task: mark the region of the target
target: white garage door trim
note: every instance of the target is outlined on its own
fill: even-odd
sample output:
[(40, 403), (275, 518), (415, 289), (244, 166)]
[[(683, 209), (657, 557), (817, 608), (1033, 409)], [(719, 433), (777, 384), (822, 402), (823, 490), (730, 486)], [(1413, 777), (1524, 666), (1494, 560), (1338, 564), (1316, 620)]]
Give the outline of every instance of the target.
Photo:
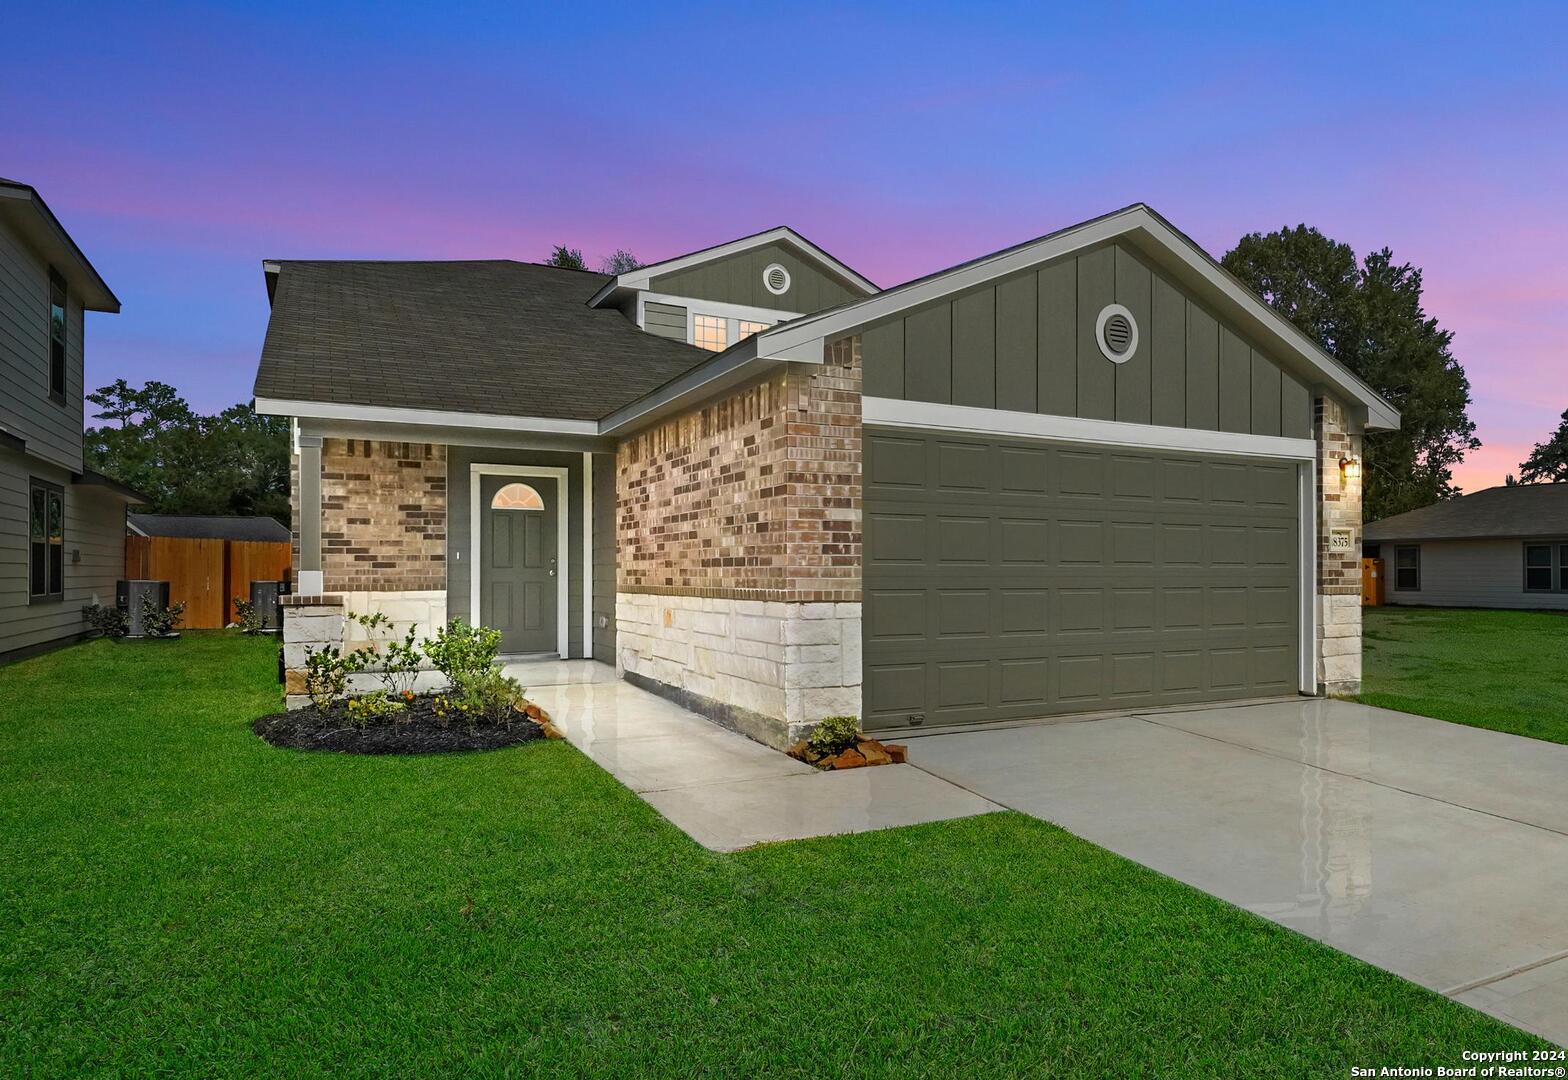
[(1316, 565), (1317, 508), (1315, 465), (1317, 457), (1316, 440), (1148, 425), (867, 396), (862, 398), (862, 421), (869, 426), (934, 430), (1127, 447), (1273, 459), (1294, 462), (1298, 470), (1300, 557), (1300, 628), (1299, 691), (1308, 694), (1317, 694), (1316, 663), (1317, 614)]

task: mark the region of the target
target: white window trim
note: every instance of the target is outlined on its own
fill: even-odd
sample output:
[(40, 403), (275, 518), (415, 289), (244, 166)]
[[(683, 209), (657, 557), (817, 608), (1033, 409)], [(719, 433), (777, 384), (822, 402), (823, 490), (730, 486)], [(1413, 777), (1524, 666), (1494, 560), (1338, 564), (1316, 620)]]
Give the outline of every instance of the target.
[[(554, 481), (557, 507), (557, 653), (561, 659), (569, 659), (569, 602), (570, 554), (569, 541), (570, 503), (568, 495), (569, 470), (563, 467), (474, 463), (470, 467), (470, 624), (479, 625), (481, 606), (481, 578), (483, 563), (483, 508), (481, 502), (481, 483), (484, 476), (548, 477)], [(585, 578), (591, 578), (591, 568), (585, 568)]]
[(1298, 691), (1316, 696), (1318, 642), (1316, 572), (1317, 505), (1315, 440), (1256, 435), (1095, 420), (863, 396), (862, 413), (865, 425), (915, 428), (984, 435), (1042, 439), (1142, 449), (1167, 450), (1283, 460), (1297, 467), (1299, 562), (1299, 628)]
[[(737, 324), (738, 320), (731, 318), (726, 318), (713, 312), (688, 309), (687, 318), (687, 343), (715, 353), (722, 352), (736, 342)], [(698, 344), (696, 332), (696, 320), (700, 317), (722, 319), (725, 327), (725, 340), (719, 349), (712, 349), (707, 346)]]

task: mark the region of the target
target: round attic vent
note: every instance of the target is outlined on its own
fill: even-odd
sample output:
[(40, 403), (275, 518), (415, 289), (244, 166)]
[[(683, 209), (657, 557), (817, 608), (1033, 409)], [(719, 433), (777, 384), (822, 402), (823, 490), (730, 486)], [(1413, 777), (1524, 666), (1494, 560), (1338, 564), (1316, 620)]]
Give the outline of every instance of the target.
[(791, 278), (788, 270), (781, 265), (775, 263), (767, 266), (763, 272), (763, 281), (766, 289), (773, 295), (781, 295), (788, 291), (791, 283)]
[(1103, 308), (1097, 319), (1096, 332), (1097, 341), (1102, 354), (1114, 363), (1124, 363), (1135, 353), (1138, 342), (1138, 327), (1130, 311), (1122, 305), (1112, 304)]

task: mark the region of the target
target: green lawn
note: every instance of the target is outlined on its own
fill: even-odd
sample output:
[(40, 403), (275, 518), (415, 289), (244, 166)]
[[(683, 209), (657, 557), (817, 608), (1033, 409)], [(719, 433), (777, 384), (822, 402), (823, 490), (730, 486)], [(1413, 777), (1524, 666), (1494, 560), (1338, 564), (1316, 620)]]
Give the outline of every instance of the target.
[(0, 670), (0, 1075), (154, 1074), (563, 1075), (987, 1075), (1346, 1076), (1351, 1065), (1459, 1065), (1461, 1051), (1544, 1046), (1508, 1027), (1136, 866), (1050, 826), (1015, 814), (714, 856), (696, 846), (566, 743), (541, 743), (480, 755), (415, 758), (339, 757), (273, 749), (251, 736), (246, 721), (279, 702), (269, 641), (190, 633), (176, 643), (96, 642)]
[(1363, 692), (1358, 700), (1374, 705), (1560, 743), (1568, 743), (1568, 613), (1383, 607), (1364, 610)]

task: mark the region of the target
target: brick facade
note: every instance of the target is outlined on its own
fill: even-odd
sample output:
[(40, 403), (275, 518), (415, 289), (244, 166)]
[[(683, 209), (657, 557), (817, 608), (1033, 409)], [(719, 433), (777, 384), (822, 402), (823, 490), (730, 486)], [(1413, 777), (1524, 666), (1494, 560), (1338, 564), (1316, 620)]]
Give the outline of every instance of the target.
[(827, 715), (858, 714), (861, 702), (861, 356), (858, 336), (829, 344), (822, 365), (798, 365), (623, 441), (618, 452), (618, 664), (628, 678), (767, 743), (785, 746)]
[(327, 593), (446, 590), (447, 458), (445, 445), (335, 439), (325, 439), (322, 449), (321, 522), (322, 568)]
[[(1317, 444), (1318, 519), (1316, 580), (1317, 586), (1317, 681), (1325, 694), (1355, 694), (1361, 689), (1361, 598), (1362, 480), (1345, 476), (1342, 462), (1347, 458), (1362, 459), (1362, 438), (1352, 431), (1342, 404), (1325, 396), (1315, 402), (1314, 433)], [(1332, 544), (1334, 530), (1350, 530), (1349, 548), (1335, 550)]]
[(618, 592), (786, 602), (858, 602), (860, 598), (860, 339), (848, 338), (830, 345), (824, 365), (799, 365), (622, 441), (618, 453)]

